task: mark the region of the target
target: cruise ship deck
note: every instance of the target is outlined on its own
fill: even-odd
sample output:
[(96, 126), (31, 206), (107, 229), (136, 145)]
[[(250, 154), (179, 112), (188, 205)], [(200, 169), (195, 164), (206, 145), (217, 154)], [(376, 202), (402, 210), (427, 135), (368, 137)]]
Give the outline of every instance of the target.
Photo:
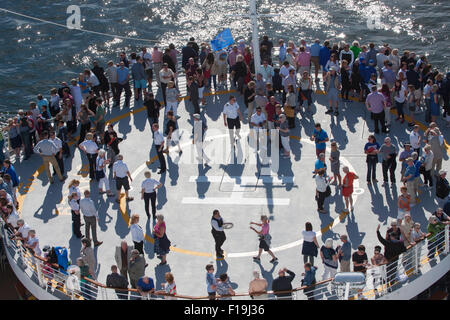
[[(246, 111), (242, 97), (228, 88), (221, 91), (205, 94), (207, 105), (200, 110), (207, 122), (206, 153), (214, 160), (209, 168), (195, 162), (196, 152), (192, 142), (192, 104), (184, 97), (178, 108), (182, 155), (173, 146), (167, 158), (168, 171), (160, 176), (157, 172), (158, 162), (145, 109), (141, 104), (132, 105), (131, 109), (109, 108), (106, 117), (123, 141), (119, 147), (133, 178), (130, 194), (135, 200), (127, 203), (123, 197), (119, 206), (114, 197), (98, 194), (97, 182), (89, 179), (87, 157), (72, 145), (72, 157), (65, 159), (68, 180), (50, 184), (43, 168), (41, 157), (35, 153), (30, 160), (14, 164), (22, 183), (19, 190), (20, 214), (27, 224), (36, 230), (41, 246), (66, 246), (73, 264), (79, 255), (81, 243), (72, 233), (71, 213), (67, 200), (69, 182), (73, 179), (80, 180), (80, 190), (90, 189), (99, 214), (97, 233), (103, 244), (95, 249), (97, 281), (104, 284), (114, 262), (115, 247), (124, 239), (132, 244), (128, 223), (130, 215), (137, 212), (141, 217), (140, 224), (147, 233), (144, 248), (147, 263), (146, 274), (154, 279), (157, 289), (164, 281), (164, 273), (169, 271), (173, 272), (179, 295), (206, 296), (205, 264), (214, 263), (217, 275), (227, 272), (236, 293), (246, 293), (254, 271), (259, 270), (270, 286), (280, 268), (286, 267), (297, 274), (292, 287), (300, 287), (301, 275), (304, 271), (301, 250), (302, 239), (301, 232), (308, 220), (312, 224), (320, 245), (328, 238), (335, 240), (334, 245), (340, 244), (339, 235), (347, 234), (354, 250), (362, 243), (370, 259), (374, 246), (379, 244), (376, 235), (376, 228), (379, 223), (383, 235), (391, 221), (397, 217), (397, 197), (401, 185), (399, 165), (396, 170), (397, 188), (382, 187), (381, 165), (378, 165), (377, 175), (379, 182), (372, 185), (366, 185), (366, 164), (363, 149), (369, 134), (373, 133), (373, 123), (363, 103), (339, 103), (339, 117), (324, 114), (328, 102), (318, 86), (311, 113), (303, 112), (297, 115), (295, 129), (291, 130), (290, 144), (293, 153), (290, 159), (280, 157), (278, 171), (262, 165), (258, 154), (247, 144), (248, 124), (246, 118), (242, 123), (241, 139), (237, 140), (235, 150), (231, 152), (228, 134), (223, 124), (222, 110), (230, 94), (237, 96), (241, 111)], [(325, 202), (326, 215), (318, 213), (315, 197), (315, 182), (312, 175), (316, 158), (314, 142), (310, 141), (315, 122), (319, 122), (332, 140), (337, 141), (341, 156), (341, 166), (346, 165), (360, 177), (354, 184), (354, 212), (344, 212), (344, 201), (339, 188), (332, 184), (332, 194)], [(167, 227), (167, 234), (173, 246), (167, 257), (168, 264), (161, 267), (154, 253), (152, 234), (153, 220), (147, 220), (144, 209), (144, 201), (140, 199), (140, 186), (147, 168), (163, 185), (157, 196), (157, 212), (164, 215)], [(257, 235), (249, 228), (250, 221), (258, 221), (262, 213), (269, 217), (273, 251), (279, 260), (275, 265), (269, 262), (270, 257), (264, 253), (259, 264), (252, 260), (258, 249)], [(216, 260), (210, 222), (213, 209), (219, 209), (224, 220), (235, 225), (226, 231), (225, 258)], [(421, 189), (420, 203), (411, 209), (412, 219), (422, 225), (422, 230), (426, 231), (428, 218), (437, 207), (434, 192)], [(409, 141), (408, 125), (393, 121), (391, 132), (387, 134), (401, 151), (400, 142)], [(179, 86), (182, 96), (186, 96), (185, 76), (179, 76)], [(318, 266), (317, 281), (321, 280), (323, 269), (319, 256), (314, 263)], [(445, 141), (450, 141), (450, 132), (444, 128)], [(443, 169), (449, 169), (447, 154), (443, 163)], [(107, 170), (110, 175), (111, 190), (115, 192), (112, 174)], [(381, 144), (386, 134), (380, 134), (376, 137)], [(415, 118), (425, 124), (421, 114)], [(162, 101), (160, 89), (156, 97)], [(165, 127), (161, 115), (160, 128)], [(327, 143), (327, 164), (330, 149)], [(445, 123), (437, 122), (442, 129)]]

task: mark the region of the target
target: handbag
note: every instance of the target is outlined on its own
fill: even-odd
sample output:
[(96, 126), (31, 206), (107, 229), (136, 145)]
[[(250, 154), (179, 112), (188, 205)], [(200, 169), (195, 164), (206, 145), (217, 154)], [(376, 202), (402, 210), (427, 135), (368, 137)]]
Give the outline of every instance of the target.
[(421, 174), (425, 174), (426, 170), (425, 169), (425, 165), (422, 164), (419, 168), (419, 173)]
[(105, 176), (105, 174), (103, 170), (96, 170), (95, 172), (96, 180), (98, 181), (104, 178)]

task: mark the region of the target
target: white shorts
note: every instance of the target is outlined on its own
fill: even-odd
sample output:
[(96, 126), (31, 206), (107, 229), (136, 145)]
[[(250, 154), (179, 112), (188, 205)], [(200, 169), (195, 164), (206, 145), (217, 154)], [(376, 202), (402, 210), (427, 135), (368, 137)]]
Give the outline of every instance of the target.
[(198, 88), (198, 91), (199, 99), (202, 99), (203, 97), (203, 95), (204, 87), (200, 87), (202, 88)]
[(404, 217), (406, 214), (410, 214), (410, 212), (408, 211), (404, 211), (399, 209), (398, 212), (397, 220), (398, 219), (404, 219)]
[(281, 136), (281, 138), (282, 146), (285, 151), (286, 152), (290, 152), (290, 147), (289, 140), (290, 142), (290, 138), (288, 135), (287, 137)]

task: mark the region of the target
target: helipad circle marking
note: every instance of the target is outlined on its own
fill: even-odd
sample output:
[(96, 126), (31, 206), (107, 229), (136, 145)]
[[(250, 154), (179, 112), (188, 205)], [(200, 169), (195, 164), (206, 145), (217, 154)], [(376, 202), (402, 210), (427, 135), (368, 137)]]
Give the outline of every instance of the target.
[[(349, 213), (343, 210), (340, 215), (333, 220), (333, 222), (321, 229), (321, 231), (317, 232), (317, 237), (318, 237), (327, 232), (342, 221)], [(188, 250), (176, 247), (170, 247), (171, 251), (192, 255), (200, 256), (215, 257), (211, 253)], [(278, 252), (299, 246), (303, 243), (303, 239), (300, 239), (271, 249), (272, 252)], [(147, 168), (147, 165), (153, 163), (158, 158), (155, 155), (151, 160), (139, 166), (131, 175), (134, 180), (143, 170)], [(225, 256), (231, 258), (247, 257), (256, 255), (259, 251), (250, 251), (252, 252), (229, 253)], [(120, 208), (123, 219), (128, 223), (129, 219), (129, 215), (126, 209), (126, 201), (122, 196)], [(357, 190), (361, 193), (355, 194), (354, 192), (354, 204), (356, 204), (358, 194), (361, 194), (365, 191), (359, 187), (359, 180), (354, 181), (355, 190)], [(345, 166), (349, 167), (349, 170), (353, 172), (355, 171), (353, 167), (345, 157), (339, 158)], [(217, 135), (207, 138), (208, 141), (230, 136), (227, 134), (220, 135)], [(146, 234), (144, 239), (154, 244), (154, 239)], [(312, 145), (316, 144), (308, 139), (304, 139), (303, 141)], [(192, 144), (188, 142), (181, 144), (181, 148)], [(297, 136), (290, 136), (291, 139), (301, 140), (301, 138)], [(248, 132), (241, 132), (242, 137), (248, 135)], [(327, 147), (327, 151), (331, 153), (331, 148)], [(175, 153), (176, 155), (177, 151), (171, 151), (170, 154)]]

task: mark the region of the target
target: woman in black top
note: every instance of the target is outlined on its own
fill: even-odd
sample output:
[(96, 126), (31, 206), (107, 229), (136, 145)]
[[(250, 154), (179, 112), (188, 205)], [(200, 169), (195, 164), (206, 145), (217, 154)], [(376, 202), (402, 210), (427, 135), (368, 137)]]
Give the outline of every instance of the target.
[(236, 81), (238, 85), (238, 90), (241, 95), (245, 94), (244, 93), (244, 81), (248, 71), (248, 66), (245, 64), (244, 59), (242, 55), (238, 55), (236, 64), (233, 66), (234, 76)]
[(349, 101), (349, 92), (351, 88), (350, 78), (349, 73), (350, 68), (349, 68), (347, 60), (343, 60), (342, 62), (342, 66), (340, 71), (341, 77), (341, 82), (342, 86), (341, 93), (342, 99), (345, 101)]
[(359, 93), (360, 97), (360, 101), (362, 99), (363, 91), (362, 93), (361, 87), (361, 83), (363, 80), (361, 75), (359, 71), (359, 61), (360, 60), (356, 59), (352, 66), (351, 83), (351, 88), (352, 92), (354, 90), (355, 93)]
[(123, 139), (119, 138), (118, 138), (117, 134), (114, 130), (112, 124), (109, 124), (106, 131), (105, 130), (104, 138), (104, 142), (106, 146), (107, 153), (107, 157), (110, 161), (110, 163), (108, 167), (111, 168), (114, 162), (115, 158), (120, 152), (118, 145)]
[(162, 62), (165, 63), (167, 63), (169, 68), (175, 73), (176, 73), (176, 68), (174, 63), (170, 55), (170, 49), (168, 48), (166, 48), (162, 58)]
[(256, 85), (254, 81), (250, 81), (244, 91), (244, 102), (248, 112), (248, 119), (250, 124), (251, 115), (252, 116), (253, 115), (253, 111), (255, 102), (254, 101), (256, 93), (255, 91)]
[(178, 137), (177, 136), (178, 134), (176, 118), (172, 110), (171, 110), (167, 112), (167, 118), (168, 120), (166, 124), (165, 134), (167, 135), (166, 149), (162, 152), (169, 154), (169, 145), (170, 147), (172, 141), (174, 141), (178, 146), (180, 156), (182, 153)]

